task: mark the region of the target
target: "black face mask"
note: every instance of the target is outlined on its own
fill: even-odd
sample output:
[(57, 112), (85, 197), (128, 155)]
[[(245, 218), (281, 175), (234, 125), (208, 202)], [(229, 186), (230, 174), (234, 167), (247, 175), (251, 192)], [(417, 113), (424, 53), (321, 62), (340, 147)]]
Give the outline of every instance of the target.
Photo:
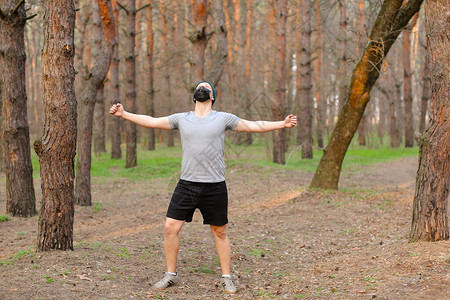
[(205, 87), (204, 86), (200, 86), (202, 87), (197, 88), (194, 93), (194, 98), (195, 100), (200, 102), (204, 102), (210, 99), (211, 99), (210, 96), (211, 91)]

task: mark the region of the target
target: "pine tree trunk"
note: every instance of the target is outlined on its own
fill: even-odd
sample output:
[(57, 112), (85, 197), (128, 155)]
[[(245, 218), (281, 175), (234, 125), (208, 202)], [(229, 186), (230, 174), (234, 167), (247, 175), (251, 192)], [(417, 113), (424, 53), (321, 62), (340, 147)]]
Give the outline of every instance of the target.
[(423, 87), (421, 101), (420, 125), (419, 128), (420, 133), (424, 133), (426, 126), (426, 120), (428, 104), (428, 100), (430, 99), (431, 90), (430, 89), (430, 81), (429, 60), (429, 56), (427, 52), (425, 55), (424, 69), (423, 76)]
[(75, 71), (74, 66), (74, 42), (75, 8), (72, 0), (58, 1), (44, 0), (44, 43), (42, 51), (42, 90), (45, 109), (45, 120), (44, 133), (41, 139), (34, 142), (34, 148), (39, 157), (40, 165), (42, 196), (38, 230), (38, 251), (55, 250), (73, 250), (74, 185), (74, 161), (76, 150), (77, 124), (76, 112), (77, 103), (74, 88)]
[(114, 25), (111, 2), (103, 0), (93, 0), (92, 4), (93, 12), (93, 25), (92, 32), (94, 39), (94, 45), (92, 53), (92, 57), (94, 63), (92, 69), (85, 68), (85, 73), (83, 74), (81, 96), (79, 97), (80, 111), (80, 116), (78, 132), (77, 163), (75, 193), (76, 204), (84, 206), (91, 206), (91, 183), (90, 178), (92, 141), (93, 121), (94, 110), (97, 93), (103, 83), (109, 69), (113, 52), (113, 46), (115, 42), (114, 29)]
[(403, 32), (403, 38), (402, 43), (403, 49), (403, 53), (402, 57), (403, 61), (403, 97), (405, 113), (405, 126), (404, 130), (405, 134), (405, 147), (413, 147), (414, 141), (413, 116), (413, 105), (412, 88), (411, 59), (410, 52), (411, 36), (411, 32), (413, 25), (409, 24)]
[[(155, 115), (154, 104), (154, 73), (153, 71), (154, 67), (153, 60), (154, 46), (153, 23), (153, 12), (152, 5), (149, 5), (146, 11), (147, 27), (147, 36), (148, 50), (147, 54), (148, 68), (148, 88), (147, 86), (148, 99), (146, 102), (146, 111), (147, 115), (153, 116)], [(155, 129), (149, 128), (147, 131), (147, 136), (148, 140), (147, 149), (150, 150), (155, 150), (155, 140), (156, 138), (155, 133)]]
[[(226, 61), (227, 53), (227, 30), (225, 22), (224, 10), (223, 5), (223, 0), (214, 0), (214, 14), (215, 28), (216, 32), (215, 35), (217, 46), (217, 50), (215, 51), (212, 65), (210, 69), (207, 73), (207, 78), (214, 86), (218, 85), (223, 73)], [(252, 1), (250, 0), (247, 2), (249, 3)]]
[(94, 153), (97, 154), (106, 153), (105, 136), (105, 108), (104, 87), (104, 83), (103, 83), (97, 93), (95, 105), (94, 110), (93, 139), (94, 137)]
[[(276, 14), (277, 18), (276, 27), (276, 33), (277, 49), (275, 57), (275, 61), (276, 91), (275, 90), (276, 99), (272, 104), (272, 118), (277, 121), (283, 119), (285, 114), (285, 102), (286, 90), (285, 86), (286, 80), (285, 81), (286, 67), (286, 28), (287, 8), (287, 4), (286, 0), (275, 0), (276, 8)], [(285, 164), (286, 140), (286, 134), (284, 130), (278, 130), (273, 132), (273, 162), (280, 164)]]
[(396, 83), (394, 89), (394, 96), (390, 95), (389, 100), (389, 110), (390, 128), (390, 132), (391, 142), (390, 147), (393, 148), (399, 148), (401, 143), (401, 136), (400, 134), (398, 121), (399, 119), (398, 112), (396, 101), (397, 103), (401, 101), (400, 96), (400, 90), (401, 86), (400, 85)]
[[(128, 10), (126, 18), (125, 52), (126, 72), (125, 97), (125, 109), (130, 112), (136, 113), (137, 109), (136, 104), (136, 68), (135, 45), (135, 39), (136, 9), (135, 0), (127, 0), (127, 10)], [(127, 144), (126, 151), (126, 168), (129, 168), (137, 166), (137, 135), (136, 124), (129, 122), (125, 122), (126, 140)]]
[(370, 92), (372, 88), (379, 76), (379, 70), (384, 58), (386, 56), (400, 32), (413, 16), (418, 11), (423, 0), (411, 0), (402, 7), (402, 0), (393, 0), (389, 1), (385, 0), (382, 6), (361, 59), (353, 71), (348, 94), (345, 98), (347, 99), (339, 115), (338, 120), (310, 185), (311, 188), (333, 189), (337, 189), (343, 160), (349, 145), (357, 129), (365, 109), (370, 99)]
[(316, 31), (317, 35), (316, 40), (316, 57), (317, 55), (316, 63), (316, 67), (314, 71), (315, 79), (314, 77), (315, 85), (315, 95), (317, 103), (316, 114), (316, 131), (318, 147), (323, 149), (324, 145), (323, 136), (324, 134), (325, 120), (324, 116), (325, 112), (326, 99), (322, 99), (322, 86), (321, 82), (322, 74), (323, 48), (322, 41), (322, 24), (320, 0), (315, 0), (316, 22), (317, 26)]
[(25, 49), (24, 33), (26, 13), (23, 3), (17, 6), (17, 1), (3, 0), (0, 7), (2, 13), (0, 17), (0, 76), (2, 111), (2, 140), (4, 163), (2, 167), (6, 175), (6, 212), (13, 216), (28, 217), (36, 214), (35, 197), (33, 182), (33, 173), (31, 161), (29, 130), (27, 118), (27, 103), (25, 73), (25, 62), (26, 58)]
[(448, 69), (450, 58), (448, 47), (450, 43), (450, 27), (448, 16), (449, 9), (447, 0), (437, 0), (435, 1), (427, 1), (425, 5), (425, 14), (427, 45), (430, 63), (429, 65), (431, 78), (430, 119), (430, 123), (423, 135), (418, 138), (420, 150), (419, 166), (416, 181), (416, 188), (413, 207), (413, 216), (410, 237), (410, 242), (421, 241), (435, 241), (449, 239), (448, 214), (448, 202), (450, 186), (450, 157), (449, 153), (450, 143), (450, 75)]
[[(116, 43), (114, 45), (113, 55), (109, 72), (110, 84), (111, 88), (110, 93), (111, 105), (121, 102), (120, 98), (119, 75), (119, 65), (120, 61), (118, 44), (119, 46), (119, 7), (116, 2), (116, 0), (113, 0), (113, 11), (115, 23), (114, 24), (114, 30), (116, 39)], [(121, 144), (121, 118), (114, 118), (116, 117), (110, 119), (111, 129), (110, 127), (111, 135), (111, 159), (119, 159), (122, 157)]]
[[(162, 30), (161, 35), (163, 47), (164, 56), (163, 57), (164, 61), (163, 66), (164, 64), (164, 79), (166, 83), (166, 89), (165, 102), (167, 105), (167, 116), (173, 113), (171, 78), (171, 73), (169, 61), (171, 60), (171, 54), (169, 48), (168, 25), (169, 16), (168, 13), (168, 8), (166, 7), (167, 3), (160, 2), (160, 9), (162, 25)], [(167, 147), (174, 147), (174, 131), (170, 130), (168, 132), (168, 136)]]
[(192, 79), (191, 86), (192, 90), (199, 81), (204, 80), (205, 52), (208, 40), (208, 35), (206, 31), (207, 23), (208, 10), (207, 5), (207, 0), (195, 0), (194, 5), (194, 18), (195, 30), (190, 34), (189, 38), (193, 45), (194, 61), (193, 60), (194, 68), (194, 73)]
[(339, 20), (339, 27), (338, 42), (340, 54), (339, 59), (337, 76), (338, 84), (339, 106), (339, 110), (341, 110), (346, 100), (347, 91), (348, 85), (347, 62), (349, 58), (347, 46), (347, 27), (348, 23), (347, 10), (347, 5), (345, 0), (338, 0)]
[(300, 98), (300, 115), (301, 125), (299, 128), (301, 137), (300, 141), (301, 143), (302, 159), (313, 158), (312, 143), (312, 118), (313, 112), (312, 83), (311, 54), (311, 0), (301, 0), (301, 46), (299, 56), (299, 61), (300, 65), (299, 67), (301, 76), (300, 81), (300, 89), (298, 95)]
[[(251, 74), (252, 48), (252, 42), (251, 35), (254, 22), (253, 24), (252, 20), (254, 19), (254, 3), (252, 0), (248, 0), (246, 10), (246, 41), (245, 74), (245, 79), (251, 82)], [(253, 96), (253, 89), (250, 88), (245, 91), (244, 96), (244, 111), (245, 111), (244, 115), (247, 120), (251, 119), (252, 115), (251, 104), (251, 100)], [(247, 145), (251, 145), (253, 142), (253, 137), (251, 132), (245, 132), (244, 135), (244, 143)], [(219, 2), (218, 0), (215, 1)]]

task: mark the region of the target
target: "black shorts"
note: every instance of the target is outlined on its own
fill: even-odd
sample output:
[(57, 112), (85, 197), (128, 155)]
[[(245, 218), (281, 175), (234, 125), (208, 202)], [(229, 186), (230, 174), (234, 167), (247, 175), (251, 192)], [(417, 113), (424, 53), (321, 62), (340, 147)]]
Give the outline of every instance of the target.
[(225, 181), (216, 183), (200, 183), (187, 181), (180, 179), (175, 189), (170, 202), (167, 213), (167, 217), (188, 222), (191, 222), (195, 209), (199, 208), (203, 216), (203, 224), (207, 224), (211, 225), (220, 226), (224, 225), (228, 223), (227, 215), (228, 201), (227, 189)]

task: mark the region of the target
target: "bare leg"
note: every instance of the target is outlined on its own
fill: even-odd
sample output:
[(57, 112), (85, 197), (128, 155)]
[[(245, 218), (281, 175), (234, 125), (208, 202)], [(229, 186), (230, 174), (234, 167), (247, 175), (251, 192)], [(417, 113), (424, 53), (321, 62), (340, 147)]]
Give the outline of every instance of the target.
[(230, 274), (231, 268), (231, 249), (229, 240), (226, 231), (227, 225), (219, 226), (210, 225), (215, 240), (216, 248), (222, 270), (222, 274)]
[(176, 220), (171, 218), (166, 218), (165, 229), (165, 234), (164, 245), (165, 255), (166, 259), (167, 271), (172, 273), (176, 273), (177, 261), (177, 257), (179, 249), (179, 233), (183, 226), (185, 221)]

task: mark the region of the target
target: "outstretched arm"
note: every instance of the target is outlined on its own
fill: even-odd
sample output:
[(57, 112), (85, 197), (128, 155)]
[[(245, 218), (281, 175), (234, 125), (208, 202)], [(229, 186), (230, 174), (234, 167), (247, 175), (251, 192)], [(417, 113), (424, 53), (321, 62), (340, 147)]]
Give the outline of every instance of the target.
[(284, 121), (273, 122), (267, 121), (250, 121), (241, 119), (235, 129), (235, 131), (240, 132), (249, 132), (262, 133), (279, 129), (287, 128), (291, 128), (297, 125), (297, 117), (291, 114), (292, 115), (288, 115)]
[(110, 109), (110, 114), (130, 121), (138, 125), (149, 128), (164, 129), (172, 129), (169, 121), (168, 117), (163, 117), (155, 118), (150, 116), (144, 115), (140, 115), (126, 112), (121, 104), (114, 104)]

